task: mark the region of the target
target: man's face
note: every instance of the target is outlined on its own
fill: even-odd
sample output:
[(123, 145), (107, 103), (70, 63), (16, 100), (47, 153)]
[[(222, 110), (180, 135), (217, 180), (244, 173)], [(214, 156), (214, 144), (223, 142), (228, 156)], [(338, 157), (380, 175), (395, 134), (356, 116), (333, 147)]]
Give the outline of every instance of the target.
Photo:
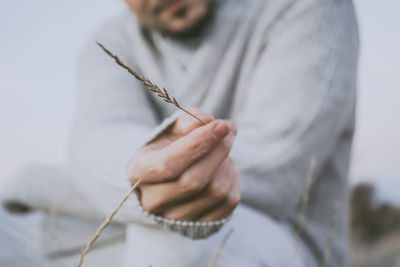
[(140, 21), (144, 24), (162, 31), (173, 33), (181, 33), (186, 32), (197, 25), (207, 14), (210, 10), (210, 4), (215, 0), (125, 0), (128, 5), (137, 16)]

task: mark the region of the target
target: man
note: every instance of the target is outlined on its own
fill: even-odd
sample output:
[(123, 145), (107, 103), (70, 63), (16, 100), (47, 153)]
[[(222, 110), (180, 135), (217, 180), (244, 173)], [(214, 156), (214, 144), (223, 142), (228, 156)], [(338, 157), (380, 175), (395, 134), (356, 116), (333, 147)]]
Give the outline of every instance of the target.
[[(321, 266), (329, 260), (331, 266), (347, 266), (347, 222), (348, 202), (346, 182), (354, 120), (355, 84), (358, 49), (357, 27), (351, 0), (298, 1), (248, 0), (126, 0), (133, 12), (103, 25), (92, 37), (80, 57), (79, 76), (79, 96), (76, 120), (71, 141), (71, 176), (77, 189), (74, 194), (82, 205), (78, 208), (67, 202), (60, 210), (82, 216), (104, 218), (139, 179), (143, 179), (136, 193), (116, 216), (115, 221), (127, 226), (126, 240), (123, 244), (123, 266), (141, 265), (168, 266), (205, 266), (230, 228), (235, 228), (216, 266)], [(190, 110), (205, 121), (205, 125), (180, 112), (172, 105), (163, 102), (117, 65), (95, 45), (95, 41), (101, 42), (121, 59), (155, 83), (167, 88), (183, 107), (197, 107)], [(312, 186), (307, 187), (306, 181), (313, 157), (316, 161)], [(304, 213), (300, 211), (304, 194), (310, 197)], [(329, 242), (330, 232), (335, 237)]]

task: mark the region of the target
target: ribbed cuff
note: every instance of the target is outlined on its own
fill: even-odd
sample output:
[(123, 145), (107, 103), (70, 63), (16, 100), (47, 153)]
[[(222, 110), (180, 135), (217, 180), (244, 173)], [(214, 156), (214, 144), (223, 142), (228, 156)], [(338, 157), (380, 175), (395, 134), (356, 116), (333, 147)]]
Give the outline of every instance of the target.
[(152, 214), (146, 211), (140, 206), (142, 214), (150, 219), (154, 221), (159, 225), (171, 231), (176, 232), (186, 237), (193, 239), (204, 239), (217, 232), (221, 229), (230, 218), (231, 216), (221, 220), (208, 222), (181, 221), (173, 220), (168, 219), (163, 217)]

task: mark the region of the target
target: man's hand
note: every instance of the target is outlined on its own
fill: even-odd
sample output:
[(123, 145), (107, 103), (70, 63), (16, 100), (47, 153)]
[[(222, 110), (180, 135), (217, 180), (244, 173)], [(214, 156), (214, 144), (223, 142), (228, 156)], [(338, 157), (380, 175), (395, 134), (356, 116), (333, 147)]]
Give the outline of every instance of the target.
[(234, 163), (229, 156), (237, 131), (236, 125), (232, 121), (216, 120), (194, 108), (190, 110), (205, 121), (207, 125), (202, 124), (186, 114), (181, 115), (173, 126), (155, 140), (138, 151), (132, 160), (130, 166), (130, 182), (134, 183), (142, 177), (143, 180), (139, 188), (139, 195), (142, 206), (147, 211), (173, 220), (196, 221), (212, 221), (227, 218), (240, 202), (240, 176), (234, 168)]

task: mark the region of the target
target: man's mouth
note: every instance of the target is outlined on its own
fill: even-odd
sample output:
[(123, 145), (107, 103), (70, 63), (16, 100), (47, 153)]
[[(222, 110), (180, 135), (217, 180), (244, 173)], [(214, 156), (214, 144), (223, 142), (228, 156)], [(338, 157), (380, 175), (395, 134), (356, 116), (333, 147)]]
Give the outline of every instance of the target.
[(183, 16), (180, 13), (186, 13), (186, 9), (182, 7), (185, 1), (183, 0), (165, 0), (160, 3), (153, 8), (153, 13), (154, 15), (158, 15), (163, 12), (167, 12), (172, 13), (175, 15), (175, 13), (179, 13), (179, 14), (176, 15)]

